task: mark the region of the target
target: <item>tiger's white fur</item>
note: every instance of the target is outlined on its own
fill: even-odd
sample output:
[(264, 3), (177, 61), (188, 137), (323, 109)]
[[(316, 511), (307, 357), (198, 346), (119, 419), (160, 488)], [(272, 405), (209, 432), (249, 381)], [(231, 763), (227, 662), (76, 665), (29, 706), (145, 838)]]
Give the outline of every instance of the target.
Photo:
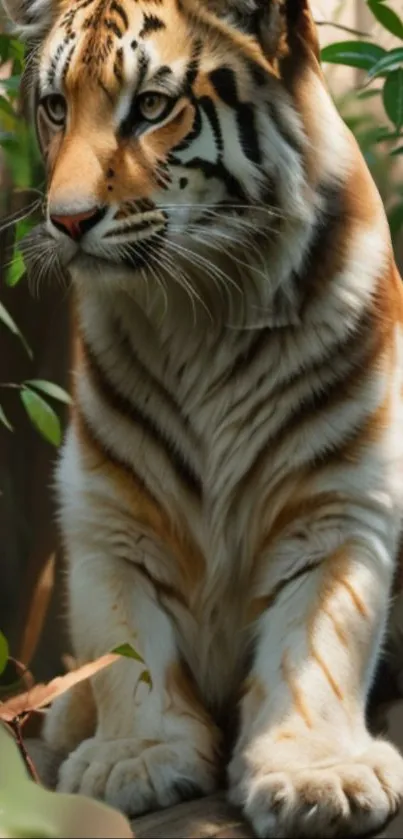
[[(216, 165), (220, 149), (204, 118), (196, 146), (180, 149), (171, 167), (169, 192), (153, 190), (154, 207), (143, 212), (159, 236), (162, 207), (168, 216), (168, 237), (136, 272), (121, 263), (119, 245), (140, 240), (116, 214), (125, 200), (109, 198), (105, 216), (83, 237), (86, 259), (52, 221), (102, 203), (104, 170), (115, 153), (111, 130), (95, 120), (104, 106), (87, 99), (67, 137), (51, 140), (47, 231), (69, 268), (76, 291), (76, 318), (79, 346), (75, 385), (76, 411), (65, 444), (58, 475), (62, 525), (69, 563), (70, 626), (75, 653), (84, 661), (126, 642), (136, 647), (150, 672), (152, 688), (142, 681), (143, 662), (123, 660), (93, 679), (94, 710), (81, 721), (74, 709), (74, 694), (54, 706), (47, 723), (47, 740), (69, 752), (60, 774), (60, 789), (103, 797), (132, 814), (175, 803), (196, 787), (206, 794), (216, 788), (222, 756), (221, 729), (239, 711), (240, 722), (228, 769), (230, 799), (245, 812), (259, 836), (335, 836), (346, 830), (355, 835), (377, 830), (396, 809), (403, 793), (403, 761), (391, 744), (371, 738), (365, 723), (365, 706), (384, 637), (399, 546), (402, 510), (402, 299), (382, 204), (353, 142), (325, 91), (317, 62), (317, 47), (306, 3), (287, 0), (286, 8), (292, 79), (291, 92), (269, 65), (254, 123), (262, 162), (258, 165), (236, 139), (236, 109), (213, 98), (223, 140), (222, 159), (247, 192), (247, 213), (216, 212), (214, 225), (201, 223), (204, 202), (214, 209), (226, 194), (228, 183), (196, 166), (187, 169), (189, 154)], [(225, 61), (239, 82), (239, 108), (251, 85), (238, 54), (265, 65), (253, 39), (200, 4), (187, 1), (179, 12), (207, 32), (200, 72), (208, 78)], [(39, 59), (39, 77), (45, 86), (63, 29), (58, 15)], [(276, 185), (276, 203), (261, 200), (260, 186), (269, 177)], [(124, 121), (131, 107), (125, 91), (110, 123)], [(155, 66), (167, 47), (162, 35), (147, 48)], [(129, 4), (124, 2), (131, 39), (134, 31)], [(275, 108), (275, 117), (263, 108), (267, 97)], [(128, 179), (138, 160), (126, 160)], [(80, 101), (80, 76), (71, 93)], [(174, 7), (166, 2), (166, 30)], [(272, 28), (260, 40), (274, 44)], [(186, 171), (188, 182), (182, 196), (180, 182)], [(224, 53), (229, 41), (235, 43), (230, 58)]]

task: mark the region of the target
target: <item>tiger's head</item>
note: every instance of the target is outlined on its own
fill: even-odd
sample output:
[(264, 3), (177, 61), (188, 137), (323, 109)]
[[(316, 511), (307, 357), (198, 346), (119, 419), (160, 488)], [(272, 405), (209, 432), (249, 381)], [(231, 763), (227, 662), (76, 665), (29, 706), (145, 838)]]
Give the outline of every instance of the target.
[(112, 279), (111, 264), (127, 270), (132, 282), (134, 269), (175, 265), (185, 254), (220, 252), (255, 252), (261, 242), (276, 238), (287, 225), (297, 231), (309, 215), (314, 190), (326, 173), (340, 165), (332, 110), (326, 123), (316, 30), (306, 0), (5, 0), (9, 12), (31, 47), (32, 100), (39, 142), (47, 167), (47, 212), (42, 234), (56, 244), (59, 260), (75, 274), (107, 268)]

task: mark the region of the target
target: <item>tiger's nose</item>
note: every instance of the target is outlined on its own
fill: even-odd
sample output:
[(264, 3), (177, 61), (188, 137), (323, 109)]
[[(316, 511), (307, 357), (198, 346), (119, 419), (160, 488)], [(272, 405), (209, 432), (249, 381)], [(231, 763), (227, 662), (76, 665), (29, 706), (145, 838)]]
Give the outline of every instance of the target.
[(74, 240), (78, 241), (104, 217), (106, 210), (95, 207), (85, 212), (70, 214), (50, 214), (50, 219), (54, 226)]

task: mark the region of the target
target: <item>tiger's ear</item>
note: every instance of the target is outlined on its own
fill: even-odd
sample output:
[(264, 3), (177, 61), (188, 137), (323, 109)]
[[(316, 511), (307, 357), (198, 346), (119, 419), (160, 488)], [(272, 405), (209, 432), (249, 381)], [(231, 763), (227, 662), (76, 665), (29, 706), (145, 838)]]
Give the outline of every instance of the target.
[(297, 53), (302, 53), (308, 50), (320, 62), (320, 47), (317, 33), (317, 29), (311, 12), (309, 0), (284, 0), (281, 4), (282, 12), (285, 18), (286, 38), (291, 50)]
[(208, 5), (218, 15), (229, 18), (233, 24), (249, 34), (257, 36), (268, 58), (273, 59), (287, 51), (296, 58), (303, 53), (309, 52), (319, 59), (320, 52), (316, 29), (310, 9), (309, 0), (209, 0)]
[(52, 0), (1, 0), (7, 14), (14, 26), (16, 33), (22, 40), (31, 41), (35, 41), (41, 39), (46, 33), (51, 26), (54, 10)]

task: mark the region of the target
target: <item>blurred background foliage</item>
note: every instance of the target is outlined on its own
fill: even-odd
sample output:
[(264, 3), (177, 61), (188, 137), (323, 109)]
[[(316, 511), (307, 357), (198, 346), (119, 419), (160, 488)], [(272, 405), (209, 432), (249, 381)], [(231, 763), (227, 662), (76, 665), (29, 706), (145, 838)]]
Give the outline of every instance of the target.
[[(351, 38), (327, 45), (322, 50), (322, 60), (325, 66), (330, 63), (355, 68), (360, 71), (356, 87), (335, 98), (340, 111), (349, 127), (355, 135), (379, 188), (387, 210), (393, 240), (395, 245), (399, 242), (403, 227), (403, 181), (402, 174), (403, 152), (403, 18), (383, 0), (367, 0), (366, 4), (369, 12), (381, 28), (382, 42), (361, 35), (359, 40)], [(392, 45), (389, 49), (384, 46), (392, 38)]]
[[(34, 655), (37, 639), (39, 643), (34, 660), (35, 671), (39, 678), (47, 678), (60, 668), (60, 654), (66, 647), (59, 618), (61, 598), (60, 571), (55, 573), (54, 555), (59, 549), (51, 487), (54, 451), (61, 439), (66, 407), (70, 348), (67, 295), (55, 284), (41, 285), (39, 301), (30, 291), (18, 243), (40, 216), (44, 199), (44, 171), (19, 86), (26, 58), (23, 46), (9, 33), (0, 12), (0, 628), (7, 636), (13, 653), (22, 658)], [(312, 0), (315, 13), (320, 6), (324, 13), (318, 17), (323, 44), (322, 58), (329, 84), (341, 114), (356, 137), (380, 191), (387, 211), (397, 258), (402, 269), (403, 251), (403, 24), (396, 0)], [(349, 68), (341, 83), (334, 83), (333, 68)], [(46, 614), (47, 628), (41, 637), (42, 619), (38, 620), (38, 603)]]

